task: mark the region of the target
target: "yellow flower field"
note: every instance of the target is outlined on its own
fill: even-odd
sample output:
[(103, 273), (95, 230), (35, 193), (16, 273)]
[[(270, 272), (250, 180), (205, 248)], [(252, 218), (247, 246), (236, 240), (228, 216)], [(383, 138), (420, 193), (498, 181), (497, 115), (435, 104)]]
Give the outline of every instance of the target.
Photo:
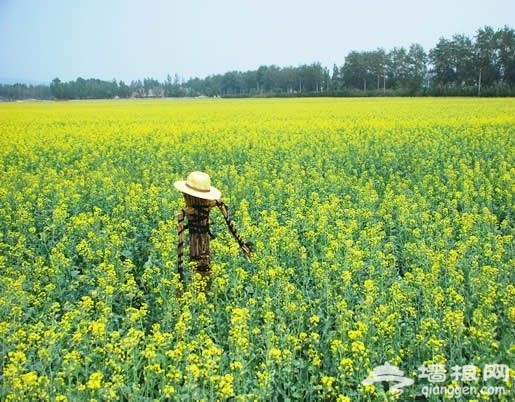
[[(457, 386), (450, 376), (453, 365), (478, 367), (476, 386), (503, 386), (503, 395), (478, 394), (465, 400), (513, 400), (515, 368), (515, 265), (513, 198), (515, 189), (515, 99), (377, 99), (151, 100), (0, 104), (0, 400), (78, 401), (83, 400), (312, 400), (373, 401), (425, 399), (423, 387), (431, 384), (418, 376), (421, 366), (446, 368), (446, 381), (440, 385)], [(238, 230), (256, 246), (252, 261), (244, 260), (220, 213), (213, 209), (213, 276), (208, 291), (187, 265), (187, 282), (183, 292), (176, 270), (177, 214), (185, 201), (172, 185), (193, 170), (206, 170), (230, 207)], [(385, 384), (363, 385), (371, 370), (389, 361), (415, 382), (396, 395)], [(485, 366), (495, 364), (510, 366), (508, 378), (487, 378)], [(443, 400), (443, 395), (429, 395), (428, 400)]]

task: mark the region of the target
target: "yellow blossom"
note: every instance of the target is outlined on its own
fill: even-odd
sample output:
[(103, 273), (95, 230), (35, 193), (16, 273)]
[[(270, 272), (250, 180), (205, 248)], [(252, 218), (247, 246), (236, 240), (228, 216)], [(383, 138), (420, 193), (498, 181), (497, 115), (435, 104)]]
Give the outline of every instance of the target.
[(98, 371), (96, 372), (91, 374), (86, 384), (87, 389), (96, 390), (100, 389), (102, 385), (102, 381), (104, 377), (104, 373)]

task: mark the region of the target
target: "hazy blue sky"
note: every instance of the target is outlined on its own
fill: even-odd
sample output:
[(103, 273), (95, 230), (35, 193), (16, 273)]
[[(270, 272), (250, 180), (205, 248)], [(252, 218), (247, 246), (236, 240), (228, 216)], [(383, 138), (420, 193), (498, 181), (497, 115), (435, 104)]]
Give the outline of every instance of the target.
[(185, 78), (229, 71), (255, 69), (261, 64), (296, 65), (318, 61), (328, 67), (343, 64), (345, 55), (351, 50), (385, 49), (419, 43), (427, 50), (435, 45), (441, 36), (449, 37), (456, 33), (463, 33), (472, 37), (478, 28), (488, 25), (497, 28), (507, 25), (515, 28), (515, 0), (365, 0), (357, 1), (318, 0), (314, 1), (294, 0), (182, 0), (159, 1), (149, 0), (134, 1), (128, 0), (0, 0), (0, 77), (44, 81), (49, 81), (56, 77), (71, 81), (79, 76), (128, 81), (148, 77), (164, 80), (167, 74), (177, 73)]

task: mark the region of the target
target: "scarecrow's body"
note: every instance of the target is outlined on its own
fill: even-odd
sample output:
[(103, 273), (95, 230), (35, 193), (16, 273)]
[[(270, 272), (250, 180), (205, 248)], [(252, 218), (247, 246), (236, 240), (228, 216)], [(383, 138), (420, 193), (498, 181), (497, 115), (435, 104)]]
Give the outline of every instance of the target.
[(212, 238), (209, 228), (209, 209), (215, 205), (214, 201), (201, 199), (184, 193), (186, 208), (180, 212), (179, 217), (180, 231), (185, 231), (184, 218), (187, 218), (187, 226), (189, 233), (190, 260), (196, 262), (196, 269), (202, 273), (207, 273), (210, 269), (211, 254), (209, 248), (210, 239)]

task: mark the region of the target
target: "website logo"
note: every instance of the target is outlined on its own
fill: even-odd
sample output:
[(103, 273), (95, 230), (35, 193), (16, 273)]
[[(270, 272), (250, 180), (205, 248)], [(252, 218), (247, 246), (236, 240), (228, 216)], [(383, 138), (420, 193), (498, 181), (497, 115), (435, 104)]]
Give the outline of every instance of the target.
[(391, 366), (387, 361), (384, 365), (375, 367), (369, 374), (369, 377), (362, 381), (362, 385), (370, 385), (377, 382), (381, 382), (385, 381), (390, 382), (396, 382), (396, 384), (390, 385), (389, 392), (399, 395), (403, 393), (402, 387), (413, 385), (414, 381), (412, 378), (404, 377), (404, 372), (400, 370), (397, 366)]

